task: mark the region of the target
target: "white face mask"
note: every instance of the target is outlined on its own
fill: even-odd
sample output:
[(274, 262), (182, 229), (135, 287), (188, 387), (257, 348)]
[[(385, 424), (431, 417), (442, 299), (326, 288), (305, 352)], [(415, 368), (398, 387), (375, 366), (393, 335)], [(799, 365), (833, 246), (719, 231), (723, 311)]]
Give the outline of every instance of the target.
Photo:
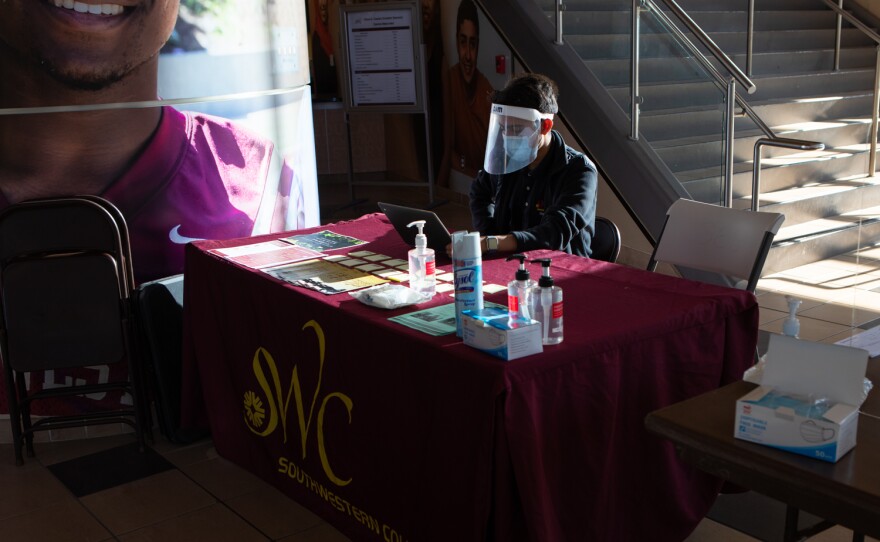
[(517, 171), (529, 165), (536, 159), (541, 140), (541, 119), (552, 119), (552, 114), (543, 114), (533, 109), (493, 104), (487, 139), (487, 147), (484, 162), (484, 170), (491, 174), (504, 174)]

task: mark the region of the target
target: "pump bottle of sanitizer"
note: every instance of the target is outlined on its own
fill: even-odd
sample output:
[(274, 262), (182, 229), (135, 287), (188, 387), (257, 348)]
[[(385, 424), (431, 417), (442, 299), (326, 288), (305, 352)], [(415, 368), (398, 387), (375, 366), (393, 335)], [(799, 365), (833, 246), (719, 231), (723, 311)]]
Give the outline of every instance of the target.
[(508, 312), (511, 317), (518, 315), (529, 320), (532, 317), (530, 311), (530, 301), (531, 290), (536, 284), (535, 280), (530, 279), (530, 273), (525, 267), (525, 255), (521, 254), (514, 254), (505, 259), (508, 261), (515, 259), (519, 261), (519, 268), (516, 272), (514, 279), (508, 283)]
[(427, 247), (427, 237), (423, 234), (424, 220), (418, 220), (408, 224), (408, 227), (418, 227), (415, 243), (415, 248), (408, 252), (409, 274), (409, 287), (426, 297), (433, 297), (436, 289), (436, 274), (435, 251)]
[(532, 262), (542, 263), (542, 273), (537, 286), (532, 289), (532, 318), (540, 322), (542, 326), (542, 344), (547, 345), (560, 344), (563, 340), (563, 293), (560, 287), (554, 286), (550, 271), (551, 260), (547, 258), (532, 260)]

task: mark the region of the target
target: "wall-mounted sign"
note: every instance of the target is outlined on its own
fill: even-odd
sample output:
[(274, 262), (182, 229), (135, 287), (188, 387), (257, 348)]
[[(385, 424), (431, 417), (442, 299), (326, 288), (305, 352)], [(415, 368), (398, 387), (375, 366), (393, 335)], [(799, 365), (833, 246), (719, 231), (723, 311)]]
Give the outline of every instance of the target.
[(423, 112), (421, 60), (420, 56), (421, 40), (420, 35), (421, 19), (416, 2), (389, 2), (385, 3), (358, 4), (341, 6), (343, 49), (345, 53), (346, 108), (382, 111)]

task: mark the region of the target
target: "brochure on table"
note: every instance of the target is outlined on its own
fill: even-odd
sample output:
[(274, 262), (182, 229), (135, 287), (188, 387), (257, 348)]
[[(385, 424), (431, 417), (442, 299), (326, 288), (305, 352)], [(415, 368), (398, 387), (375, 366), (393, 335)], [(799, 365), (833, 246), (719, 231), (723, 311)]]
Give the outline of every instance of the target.
[(283, 239), (283, 241), (302, 247), (322, 252), (362, 245), (368, 243), (366, 241), (349, 236), (333, 232), (328, 230), (309, 234), (301, 234), (288, 237)]

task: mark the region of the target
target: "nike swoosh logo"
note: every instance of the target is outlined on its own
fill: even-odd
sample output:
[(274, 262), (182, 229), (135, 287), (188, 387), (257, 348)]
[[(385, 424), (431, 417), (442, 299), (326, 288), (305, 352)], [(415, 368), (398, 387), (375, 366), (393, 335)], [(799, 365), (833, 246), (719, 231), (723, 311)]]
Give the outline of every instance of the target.
[(179, 244), (185, 244), (193, 241), (197, 241), (204, 240), (201, 238), (196, 238), (183, 236), (179, 234), (179, 230), (182, 225), (177, 225), (170, 230), (169, 234), (169, 238), (172, 243)]

